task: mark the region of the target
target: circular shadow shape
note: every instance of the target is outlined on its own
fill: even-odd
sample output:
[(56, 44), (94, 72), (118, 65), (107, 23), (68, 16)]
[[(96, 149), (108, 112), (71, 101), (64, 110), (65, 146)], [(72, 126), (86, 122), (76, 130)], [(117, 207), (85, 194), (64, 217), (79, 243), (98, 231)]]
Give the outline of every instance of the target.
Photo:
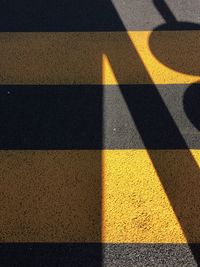
[(184, 110), (187, 116), (194, 126), (199, 130), (200, 130), (200, 84), (193, 84), (187, 89), (184, 95), (183, 100)]
[[(200, 55), (199, 51), (200, 45), (200, 35), (195, 35), (193, 30), (200, 30), (200, 25), (198, 24), (183, 22), (176, 22), (178, 23), (164, 24), (155, 29), (152, 33), (149, 39), (149, 46), (151, 51), (154, 55), (161, 63), (174, 70), (183, 73), (198, 76), (200, 75)], [(178, 31), (175, 36), (174, 31)], [(188, 30), (186, 35), (186, 30)]]

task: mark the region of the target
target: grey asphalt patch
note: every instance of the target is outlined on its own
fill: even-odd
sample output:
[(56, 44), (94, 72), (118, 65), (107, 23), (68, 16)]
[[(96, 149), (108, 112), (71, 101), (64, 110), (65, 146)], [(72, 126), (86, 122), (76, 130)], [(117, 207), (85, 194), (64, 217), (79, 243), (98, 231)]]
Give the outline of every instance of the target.
[(105, 244), (103, 250), (103, 257), (104, 267), (123, 267), (138, 266), (136, 267), (153, 266), (168, 267), (175, 266), (179, 267), (180, 266), (194, 267), (199, 266), (199, 259), (193, 255), (194, 249), (198, 255), (199, 251), (199, 245), (193, 245), (192, 247), (193, 253), (190, 247), (186, 244)]
[[(155, 90), (156, 90), (154, 85), (131, 85), (123, 86), (124, 89), (120, 90), (119, 86), (104, 86), (103, 129), (103, 146), (109, 149), (152, 148), (186, 148), (185, 145), (190, 148), (200, 148), (200, 132), (193, 122), (191, 117), (188, 117), (184, 108), (184, 101), (186, 102), (193, 117), (195, 116), (198, 125), (200, 116), (199, 112), (198, 101), (200, 105), (200, 99), (196, 97), (199, 93), (200, 84), (194, 84), (193, 88), (197, 93), (188, 98), (184, 98), (189, 89), (190, 85), (155, 85), (164, 103), (159, 103), (154, 94)], [(180, 134), (185, 141), (184, 146), (177, 136), (171, 132), (171, 139), (175, 140), (173, 144), (169, 142), (170, 127), (175, 127), (179, 130)], [(138, 126), (134, 119), (142, 121), (143, 119), (143, 124), (138, 130)], [(149, 133), (149, 136), (153, 135), (152, 140), (147, 140), (145, 147), (144, 143), (144, 139), (147, 138)], [(168, 122), (167, 116), (172, 118), (174, 125)], [(166, 112), (161, 112), (164, 104), (166, 108)], [(128, 103), (124, 98), (127, 93)], [(135, 114), (129, 110), (133, 108), (136, 114)], [(138, 97), (138, 92), (142, 93), (141, 97)], [(142, 102), (138, 103), (138, 98)], [(145, 131), (145, 133), (141, 132), (141, 129)], [(158, 143), (153, 143), (156, 139)], [(194, 105), (196, 99), (197, 104)], [(152, 111), (151, 115), (148, 111)], [(144, 138), (141, 137), (145, 134)], [(142, 96), (144, 99), (144, 104), (143, 101)]]
[[(139, 0), (141, 1), (133, 0), (112, 0), (112, 2), (118, 12), (119, 15), (124, 24), (124, 25), (127, 30), (152, 30), (165, 23), (165, 18), (164, 20), (163, 14), (160, 13), (153, 0)], [(199, 14), (200, 6), (200, 1), (196, 0), (189, 0), (191, 1), (183, 0), (165, 0), (168, 6), (175, 17), (177, 21), (181, 21), (188, 22), (196, 24), (200, 24), (200, 18)], [(173, 30), (173, 26), (172, 24), (171, 30)], [(163, 2), (163, 0), (158, 1)]]

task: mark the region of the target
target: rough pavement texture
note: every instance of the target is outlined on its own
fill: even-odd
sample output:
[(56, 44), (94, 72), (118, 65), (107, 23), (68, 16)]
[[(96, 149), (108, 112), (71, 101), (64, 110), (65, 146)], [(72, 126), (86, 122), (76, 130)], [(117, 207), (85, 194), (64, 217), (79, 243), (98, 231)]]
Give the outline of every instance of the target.
[[(1, 242), (1, 266), (84, 266), (102, 266), (103, 262), (109, 266), (197, 266), (199, 261), (199, 245), (184, 245), (185, 242), (199, 242), (199, 177), (199, 85), (195, 85), (199, 80), (199, 51), (200, 34), (199, 0), (180, 1), (167, 0), (168, 8), (161, 0), (147, 1), (115, 0), (58, 1), (14, 1), (9, 0), (0, 2), (0, 56), (1, 110), (0, 114), (1, 136), (0, 142), (1, 154)], [(109, 243), (113, 241), (117, 244), (105, 244), (104, 250), (101, 244), (80, 244), (84, 242), (99, 242), (102, 238)], [(50, 242), (45, 244), (8, 244), (21, 241), (26, 242)], [(106, 85), (120, 83), (119, 87), (109, 86), (102, 90), (102, 83)], [(50, 87), (51, 84), (63, 84), (63, 87)], [(66, 151), (38, 151), (41, 150), (57, 149)], [(183, 243), (178, 245), (170, 245), (165, 242)], [(49, 244), (52, 242), (66, 242), (65, 244)], [(124, 242), (135, 242), (129, 245)], [(152, 243), (144, 245), (144, 241)], [(67, 242), (81, 242), (74, 244)], [(158, 242), (166, 244), (152, 244)]]

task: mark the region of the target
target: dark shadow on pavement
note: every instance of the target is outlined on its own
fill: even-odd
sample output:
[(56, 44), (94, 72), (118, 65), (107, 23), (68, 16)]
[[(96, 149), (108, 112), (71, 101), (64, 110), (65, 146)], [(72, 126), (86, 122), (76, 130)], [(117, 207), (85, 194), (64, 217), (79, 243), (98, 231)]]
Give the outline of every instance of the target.
[[(199, 168), (188, 148), (186, 143), (169, 112), (156, 87), (149, 76), (147, 71), (127, 33), (121, 40), (120, 54), (116, 54), (110, 47), (105, 44), (98, 48), (97, 55), (93, 60), (95, 64), (102, 66), (102, 55), (106, 54), (115, 73), (121, 91), (153, 164), (156, 170), (185, 235), (189, 243), (200, 239), (200, 214), (199, 210), (200, 204), (199, 194), (200, 190), (200, 179)], [(17, 136), (24, 142), (22, 129), (17, 129), (17, 121), (12, 125), (5, 121), (5, 116), (0, 119), (4, 122), (5, 142), (2, 149), (6, 149), (6, 144), (10, 144), (7, 149), (33, 149), (31, 133), (35, 131), (37, 139), (35, 149), (68, 149), (74, 137), (79, 143), (81, 131), (85, 134), (81, 138), (89, 139), (98, 141), (103, 149), (102, 122), (103, 103), (94, 92), (93, 99), (93, 104), (88, 102), (87, 94), (78, 99), (78, 107), (73, 106), (76, 99), (74, 88), (61, 89), (61, 95), (50, 96), (50, 92), (45, 96), (41, 91), (38, 96), (32, 87), (28, 94), (23, 89), (20, 93), (17, 86), (13, 89), (13, 100), (6, 99), (9, 103), (12, 113), (8, 113), (12, 122), (18, 120), (23, 126), (27, 127), (24, 122), (30, 120), (30, 127), (26, 132), (26, 137), (31, 139), (28, 145), (19, 147)], [(63, 1), (59, 5), (54, 1), (37, 1), (33, 4), (29, 5), (28, 1), (22, 0), (15, 3), (8, 1), (1, 3), (0, 26), (0, 31), (122, 31), (127, 32), (111, 1)], [(77, 256), (76, 266), (85, 266), (88, 261), (88, 252), (79, 253), (79, 243), (67, 250), (67, 255), (62, 255), (62, 264), (67, 262), (67, 266), (75, 266), (73, 258)], [(102, 176), (101, 172), (102, 168), (100, 158), (101, 152), (100, 150), (94, 166), (98, 166), (96, 170), (96, 177), (97, 183), (93, 184), (96, 188), (89, 188), (95, 192), (99, 192), (94, 209), (89, 212), (101, 213), (102, 206), (101, 183)], [(149, 86), (138, 85), (138, 89), (131, 90), (131, 86), (122, 85), (127, 68), (135, 77), (135, 72), (139, 69), (144, 75), (144, 79)], [(34, 100), (38, 98), (37, 120), (31, 110), (26, 115), (27, 107), (24, 103), (26, 94)], [(12, 244), (1, 244), (5, 249), (1, 249), (2, 253), (7, 259), (19, 252)], [(102, 247), (93, 244), (97, 251), (90, 253), (92, 247), (88, 246), (89, 256), (97, 259), (100, 267), (102, 263)], [(59, 256), (55, 253), (52, 257), (53, 250), (48, 248), (48, 244), (43, 244), (47, 249), (44, 254), (46, 259)], [(102, 226), (102, 218), (96, 217), (99, 231)], [(198, 254), (191, 244), (191, 249), (197, 261), (199, 261)], [(81, 124), (73, 125), (72, 120), (81, 120), (80, 113), (83, 118)], [(91, 107), (95, 109), (95, 118), (91, 120)], [(85, 149), (88, 147), (81, 145), (77, 148), (75, 143), (72, 148)], [(33, 249), (33, 254), (29, 255), (26, 262), (36, 255)], [(180, 153), (173, 152), (175, 148), (183, 149)], [(85, 69), (89, 63), (85, 53)], [(17, 131), (12, 140), (10, 126), (12, 131)], [(31, 99), (28, 104), (33, 108), (34, 104)], [(93, 131), (99, 135), (89, 136)], [(97, 234), (97, 243), (102, 241)], [(53, 97), (58, 105), (58, 109), (56, 109)], [(67, 108), (70, 115), (65, 118)], [(170, 23), (174, 24), (173, 18), (169, 18)], [(57, 145), (53, 146), (51, 142), (57, 141)], [(40, 124), (40, 134), (36, 127)], [(63, 130), (66, 134), (67, 139), (62, 135)], [(51, 117), (58, 121), (52, 123)], [(7, 105), (2, 104), (5, 110)], [(99, 78), (103, 73), (99, 72)], [(44, 112), (42, 118), (40, 112)], [(63, 144), (59, 143), (63, 139)], [(89, 149), (94, 148), (89, 145)], [(127, 53), (131, 56), (126, 57)]]
[[(182, 228), (188, 243), (199, 243), (200, 231), (200, 220), (199, 216), (200, 202), (199, 194), (200, 190), (200, 170), (193, 157), (186, 143), (182, 137), (174, 122), (171, 120), (174, 130), (174, 138), (176, 138), (183, 143), (180, 148), (185, 150), (181, 153), (176, 153), (176, 158), (169, 150), (161, 159), (157, 152), (150, 152), (153, 161), (163, 185)], [(165, 1), (153, 0), (154, 4), (157, 9), (165, 20), (166, 23), (157, 27), (151, 35), (149, 39), (149, 45), (152, 52), (161, 63), (174, 70), (182, 73), (199, 76), (200, 72), (199, 65), (199, 56), (198, 47), (199, 39), (195, 39), (192, 31), (188, 35), (189, 39), (185, 40), (184, 31), (186, 30), (199, 30), (200, 25), (188, 22), (178, 22)], [(199, 130), (200, 120), (199, 107), (200, 103), (199, 84), (192, 84), (186, 91), (184, 95), (183, 102), (185, 113), (193, 125)], [(200, 257), (200, 252), (196, 245), (191, 244), (190, 246), (197, 263), (199, 263)], [(167, 30), (175, 31), (174, 30), (178, 31), (176, 38), (170, 38), (170, 33), (158, 33), (158, 31), (169, 31)], [(160, 164), (160, 162), (162, 161), (168, 163), (164, 165)], [(170, 128), (166, 127), (167, 131)]]

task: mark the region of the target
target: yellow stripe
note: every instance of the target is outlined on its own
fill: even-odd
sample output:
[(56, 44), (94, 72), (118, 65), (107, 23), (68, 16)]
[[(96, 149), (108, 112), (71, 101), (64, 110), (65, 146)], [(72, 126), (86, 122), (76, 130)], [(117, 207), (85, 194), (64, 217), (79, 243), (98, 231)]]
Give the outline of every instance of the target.
[(0, 177), (0, 198), (1, 202), (0, 213), (0, 240), (7, 242), (100, 242), (101, 238), (101, 151), (0, 151), (0, 166), (1, 170)]
[[(114, 32), (54, 33), (0, 33), (0, 83), (3, 84), (103, 84), (117, 84), (116, 79), (118, 83), (129, 84), (145, 84), (149, 83), (164, 84), (191, 83), (198, 81), (200, 78), (199, 63), (200, 31), (182, 31), (152, 32), (148, 31), (144, 32), (137, 31), (135, 32)], [(150, 41), (151, 50), (149, 47), (149, 37)]]
[[(196, 242), (200, 242), (200, 200), (199, 196), (200, 188), (200, 173), (199, 169), (200, 163), (200, 150), (165, 150), (149, 151), (149, 153), (145, 150), (109, 150), (103, 152), (104, 179), (103, 186), (103, 227), (102, 229), (104, 242), (111, 242), (150, 243), (175, 243)], [(194, 157), (197, 163), (188, 160), (190, 156)], [(149, 156), (155, 161), (153, 166)]]
[[(1, 169), (0, 180), (0, 198), (1, 202), (0, 215), (1, 220), (0, 227), (0, 240), (7, 242), (129, 242), (137, 243), (156, 242), (200, 242), (200, 201), (199, 197), (200, 185), (200, 176), (199, 172), (200, 160), (200, 150), (149, 150), (130, 150), (76, 151), (0, 151), (0, 165)], [(194, 157), (193, 161), (188, 159)]]

